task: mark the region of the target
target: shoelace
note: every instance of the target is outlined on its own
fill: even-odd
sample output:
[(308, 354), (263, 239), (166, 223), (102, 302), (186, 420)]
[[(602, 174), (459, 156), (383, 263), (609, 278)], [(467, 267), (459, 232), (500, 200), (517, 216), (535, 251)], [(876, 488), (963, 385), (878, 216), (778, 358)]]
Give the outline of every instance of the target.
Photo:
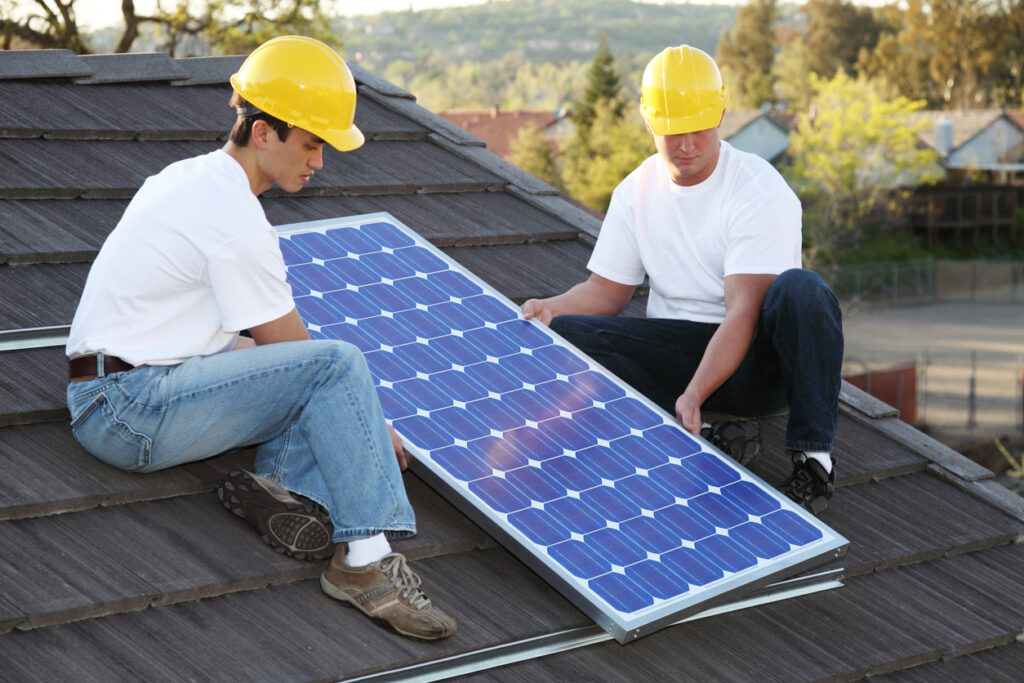
[(808, 499), (814, 496), (814, 490), (815, 486), (818, 482), (817, 478), (803, 465), (796, 471), (792, 480), (787, 487), (787, 491), (797, 495), (802, 499)]
[(429, 598), (419, 590), (421, 580), (407, 565), (406, 559), (403, 555), (396, 553), (385, 557), (381, 560), (380, 567), (383, 572), (390, 575), (392, 583), (400, 590), (403, 597), (407, 598), (410, 604), (417, 609), (425, 609), (431, 605)]

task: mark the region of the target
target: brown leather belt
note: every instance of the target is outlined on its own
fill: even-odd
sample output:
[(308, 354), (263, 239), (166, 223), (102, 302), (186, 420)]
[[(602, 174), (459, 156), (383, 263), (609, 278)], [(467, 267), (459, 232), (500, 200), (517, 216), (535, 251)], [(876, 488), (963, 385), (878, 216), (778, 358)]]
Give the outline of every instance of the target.
[[(97, 355), (88, 355), (70, 359), (69, 364), (69, 379), (76, 381), (82, 381), (97, 376), (99, 372), (99, 359)], [(136, 367), (117, 357), (103, 354), (103, 374), (107, 375), (130, 370)]]

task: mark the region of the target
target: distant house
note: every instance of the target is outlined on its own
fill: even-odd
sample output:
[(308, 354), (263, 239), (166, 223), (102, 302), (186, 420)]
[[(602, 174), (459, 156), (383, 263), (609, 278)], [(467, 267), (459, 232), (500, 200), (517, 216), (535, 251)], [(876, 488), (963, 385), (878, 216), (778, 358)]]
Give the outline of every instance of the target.
[(931, 124), (919, 135), (922, 141), (937, 152), (943, 165), (951, 171), (988, 171), (996, 175), (997, 179), (1006, 180), (1012, 175), (1024, 172), (1024, 112), (1001, 109), (983, 109), (985, 110), (929, 111), (918, 112), (917, 117), (930, 119)]
[(552, 142), (557, 153), (559, 143), (568, 133), (567, 127), (569, 116), (567, 111), (529, 110), (516, 109), (503, 111), (497, 105), (488, 110), (448, 110), (440, 113), (441, 117), (486, 143), (487, 149), (503, 158), (508, 159), (512, 144), (522, 129), (528, 126), (533, 126), (540, 130), (544, 136)]
[(738, 149), (756, 154), (772, 163), (780, 162), (788, 148), (792, 117), (785, 117), (761, 110), (727, 110), (726, 110), (720, 130), (720, 137)]

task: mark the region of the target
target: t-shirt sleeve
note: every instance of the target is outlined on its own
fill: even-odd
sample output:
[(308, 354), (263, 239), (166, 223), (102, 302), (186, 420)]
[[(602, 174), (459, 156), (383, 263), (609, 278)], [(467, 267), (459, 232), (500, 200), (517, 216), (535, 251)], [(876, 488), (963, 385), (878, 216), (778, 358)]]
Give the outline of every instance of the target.
[(276, 236), (271, 230), (243, 234), (206, 255), (206, 279), (212, 290), (222, 319), (222, 326), (225, 332), (235, 332), (277, 319), (291, 311), (294, 306), (291, 290), (285, 279), (285, 267)]
[(635, 233), (636, 223), (632, 208), (626, 198), (625, 184), (620, 184), (613, 193), (609, 208), (600, 230), (599, 235), (587, 267), (591, 272), (617, 283), (627, 285), (639, 285), (644, 281), (645, 273)]
[(798, 197), (780, 180), (780, 188), (761, 194), (740, 205), (728, 222), (729, 237), (724, 266), (724, 275), (745, 274), (778, 274), (786, 270), (801, 267), (801, 207)]

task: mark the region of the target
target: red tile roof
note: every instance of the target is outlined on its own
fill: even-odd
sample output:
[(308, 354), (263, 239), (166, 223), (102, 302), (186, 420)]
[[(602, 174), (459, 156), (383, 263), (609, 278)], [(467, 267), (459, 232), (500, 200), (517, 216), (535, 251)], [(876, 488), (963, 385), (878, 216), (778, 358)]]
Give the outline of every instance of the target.
[(532, 125), (542, 131), (554, 125), (564, 117), (557, 112), (542, 110), (500, 110), (497, 106), (487, 110), (450, 110), (441, 112), (440, 116), (485, 142), (488, 149), (503, 158), (507, 159), (511, 150), (511, 144), (522, 128)]

